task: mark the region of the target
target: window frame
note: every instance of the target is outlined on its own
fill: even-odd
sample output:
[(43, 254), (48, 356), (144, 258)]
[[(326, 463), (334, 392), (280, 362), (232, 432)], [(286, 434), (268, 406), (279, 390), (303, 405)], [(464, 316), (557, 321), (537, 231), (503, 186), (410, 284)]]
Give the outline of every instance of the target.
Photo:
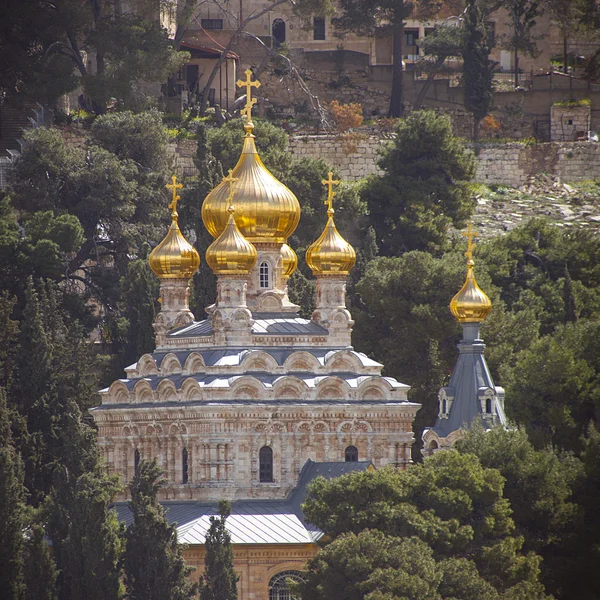
[(315, 16), (313, 19), (313, 41), (326, 41), (326, 22), (325, 17), (319, 17)]
[(270, 265), (268, 261), (262, 261), (259, 266), (259, 289), (271, 289), (271, 270)]
[(224, 30), (224, 20), (221, 18), (204, 18), (200, 20), (201, 29), (208, 30)]
[(274, 483), (273, 468), (273, 449), (269, 446), (263, 446), (259, 451), (259, 483)]
[(345, 462), (359, 462), (359, 454), (358, 449), (355, 445), (350, 445), (345, 448), (344, 454)]

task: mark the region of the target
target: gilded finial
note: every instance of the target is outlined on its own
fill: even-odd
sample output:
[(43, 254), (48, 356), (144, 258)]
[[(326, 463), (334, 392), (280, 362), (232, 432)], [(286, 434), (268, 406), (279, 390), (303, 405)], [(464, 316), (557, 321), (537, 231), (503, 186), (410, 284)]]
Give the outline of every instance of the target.
[(172, 211), (172, 217), (177, 217), (177, 212), (176, 210), (177, 206), (177, 202), (180, 200), (180, 196), (177, 194), (177, 190), (183, 188), (183, 185), (181, 183), (177, 183), (177, 176), (173, 175), (171, 184), (166, 184), (165, 188), (172, 190), (172, 201), (168, 206)]
[(475, 278), (474, 271), (473, 250), (474, 246), (473, 242), (473, 238), (479, 235), (473, 231), (471, 222), (469, 222), (467, 232), (462, 232), (462, 236), (467, 238), (467, 248), (465, 255), (467, 258), (467, 274), (465, 282), (460, 291), (455, 295), (450, 304), (450, 309), (454, 317), (461, 323), (482, 323), (492, 309), (492, 304), (490, 299), (478, 285)]
[(327, 200), (326, 198), (325, 203), (328, 207), (328, 214), (333, 214), (333, 199), (336, 194), (333, 190), (333, 185), (337, 185), (341, 183), (340, 180), (333, 180), (333, 173), (330, 171), (328, 174), (328, 180), (322, 180), (322, 184), (328, 187)]
[(469, 222), (467, 231), (461, 233), (462, 236), (467, 238), (467, 251), (464, 253), (468, 260), (468, 263), (473, 263), (473, 246), (474, 248), (473, 239), (474, 237), (478, 237), (478, 233), (472, 230), (472, 222)]
[(252, 117), (252, 107), (257, 103), (257, 99), (252, 97), (252, 87), (258, 88), (262, 85), (259, 80), (252, 81), (251, 79), (253, 74), (251, 69), (245, 70), (246, 80), (238, 80), (236, 83), (237, 87), (246, 87), (246, 104), (245, 108), (241, 110), (241, 114), (245, 116), (246, 120), (247, 134), (253, 128)]

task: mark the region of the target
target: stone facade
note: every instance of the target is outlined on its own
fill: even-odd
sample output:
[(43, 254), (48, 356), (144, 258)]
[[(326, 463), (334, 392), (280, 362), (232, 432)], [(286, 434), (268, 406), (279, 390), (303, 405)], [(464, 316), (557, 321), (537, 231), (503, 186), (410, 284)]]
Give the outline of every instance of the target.
[(575, 141), (579, 138), (587, 135), (587, 133), (591, 128), (591, 106), (574, 106), (572, 107), (555, 105), (551, 107), (551, 141)]

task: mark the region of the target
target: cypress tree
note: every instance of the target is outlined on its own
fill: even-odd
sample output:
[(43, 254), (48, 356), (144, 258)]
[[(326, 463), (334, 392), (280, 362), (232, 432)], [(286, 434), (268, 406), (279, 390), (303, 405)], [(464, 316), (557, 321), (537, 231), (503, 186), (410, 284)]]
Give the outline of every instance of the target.
[(27, 600), (57, 600), (57, 591), (56, 586), (57, 572), (55, 563), (52, 556), (50, 547), (47, 541), (44, 527), (40, 524), (33, 524), (29, 529), (28, 536), (24, 543), (24, 572)]
[(492, 103), (493, 64), (489, 59), (491, 48), (488, 39), (485, 13), (478, 0), (467, 0), (464, 14), (465, 40), (465, 45), (462, 52), (463, 58), (464, 99), (466, 109), (473, 114), (473, 139), (477, 141), (480, 121), (488, 114)]
[(189, 581), (187, 577), (193, 569), (185, 565), (181, 548), (178, 543), (176, 526), (167, 522), (164, 510), (157, 501), (157, 494), (162, 482), (162, 473), (155, 459), (150, 461), (141, 460), (130, 485), (131, 500), (129, 505), (135, 519), (126, 532), (126, 548), (124, 558), (125, 581), (128, 600), (188, 600), (196, 596), (197, 586)]
[(24, 512), (25, 490), (23, 483), (23, 466), (20, 457), (13, 444), (9, 415), (4, 390), (0, 389), (0, 541), (0, 590), (2, 597), (8, 600), (20, 600), (23, 596), (24, 587), (23, 582), (23, 564), (22, 553), (25, 516)]
[(231, 505), (226, 501), (222, 499), (219, 503), (219, 517), (210, 516), (210, 527), (205, 538), (205, 572), (202, 579), (200, 595), (200, 600), (237, 600), (237, 589), (236, 585), (239, 578), (234, 571), (233, 554), (230, 535), (226, 528), (226, 520), (231, 513)]

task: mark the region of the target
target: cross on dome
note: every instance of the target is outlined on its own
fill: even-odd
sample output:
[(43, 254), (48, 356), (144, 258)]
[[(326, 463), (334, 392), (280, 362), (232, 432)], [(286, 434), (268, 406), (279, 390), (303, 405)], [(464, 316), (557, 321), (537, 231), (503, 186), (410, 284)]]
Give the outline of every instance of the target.
[(328, 180), (322, 180), (322, 184), (328, 187), (328, 191), (327, 198), (324, 203), (328, 206), (328, 212), (333, 210), (333, 199), (336, 194), (333, 190), (333, 185), (337, 185), (342, 182), (339, 180), (333, 180), (333, 173), (330, 171), (328, 174)]
[(252, 97), (252, 87), (258, 88), (262, 85), (259, 80), (252, 81), (251, 79), (253, 74), (251, 69), (245, 70), (246, 80), (238, 80), (235, 84), (239, 87), (246, 87), (246, 104), (245, 108), (241, 110), (241, 114), (245, 116), (247, 125), (252, 123), (252, 106), (257, 103), (257, 99)]
[(473, 231), (471, 222), (469, 222), (467, 231), (461, 233), (462, 236), (467, 238), (467, 251), (464, 253), (470, 263), (473, 261), (473, 238), (478, 236), (477, 232)]
[(223, 182), (229, 183), (229, 190), (227, 200), (230, 205), (235, 193), (234, 187), (234, 183), (240, 179), (237, 177), (233, 177), (232, 174), (233, 170), (229, 169), (227, 176), (223, 177)]
[(172, 190), (172, 201), (168, 206), (172, 211), (172, 213), (176, 214), (177, 203), (180, 199), (180, 197), (177, 193), (177, 190), (183, 188), (183, 185), (181, 183), (177, 183), (177, 176), (173, 175), (171, 184), (166, 184), (165, 188)]

